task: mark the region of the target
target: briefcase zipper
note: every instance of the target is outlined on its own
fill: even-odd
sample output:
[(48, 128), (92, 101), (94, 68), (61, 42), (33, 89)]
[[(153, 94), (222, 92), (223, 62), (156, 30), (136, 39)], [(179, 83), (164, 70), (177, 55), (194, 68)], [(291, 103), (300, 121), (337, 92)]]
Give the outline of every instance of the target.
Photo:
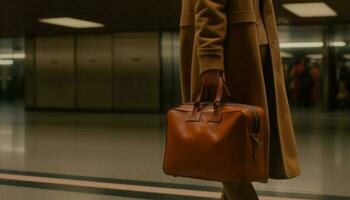
[(237, 105), (248, 108), (253, 114), (253, 131), (251, 132), (255, 133), (258, 133), (259, 131), (259, 127), (260, 125), (258, 113), (253, 106), (246, 105), (246, 104), (230, 103), (226, 103), (227, 106), (227, 104), (232, 105)]

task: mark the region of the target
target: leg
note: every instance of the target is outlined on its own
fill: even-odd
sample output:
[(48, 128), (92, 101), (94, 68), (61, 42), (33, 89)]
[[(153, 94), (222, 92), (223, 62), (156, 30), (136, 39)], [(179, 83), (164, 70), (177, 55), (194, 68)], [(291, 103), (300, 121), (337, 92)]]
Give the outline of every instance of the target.
[(226, 195), (226, 190), (224, 189), (221, 196), (220, 200), (229, 200), (227, 194)]
[(256, 191), (255, 191), (253, 186), (251, 183), (243, 184), (239, 184), (229, 183), (223, 182), (224, 188), (223, 194), (222, 195), (221, 200), (258, 200), (258, 197)]
[[(258, 200), (258, 196), (252, 184), (251, 183), (243, 184), (237, 184), (233, 183), (223, 182), (224, 189), (222, 193), (221, 200)], [(264, 77), (267, 77), (266, 72), (265, 68), (270, 65), (265, 63), (267, 62), (268, 50), (269, 50), (267, 45), (261, 45), (260, 48), (260, 52), (261, 62), (263, 66), (264, 70)], [(270, 97), (270, 91), (273, 91), (274, 86), (268, 84), (271, 84), (271, 81), (268, 81), (267, 86), (270, 90), (267, 91), (267, 96)], [(273, 71), (268, 71), (269, 75), (271, 76), (272, 72)]]

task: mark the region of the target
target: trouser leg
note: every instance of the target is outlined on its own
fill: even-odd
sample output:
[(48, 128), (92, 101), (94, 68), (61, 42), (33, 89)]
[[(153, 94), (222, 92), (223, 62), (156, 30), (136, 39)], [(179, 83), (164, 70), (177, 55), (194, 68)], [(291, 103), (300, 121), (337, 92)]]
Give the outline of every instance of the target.
[(226, 195), (226, 190), (224, 189), (221, 196), (220, 200), (229, 200), (227, 194)]
[(258, 197), (256, 192), (252, 184), (251, 183), (243, 184), (224, 183), (226, 182), (223, 183), (224, 187), (224, 190), (222, 195), (221, 200), (258, 200)]
[[(251, 183), (245, 184), (239, 184), (229, 183), (223, 182), (224, 190), (222, 193), (221, 200), (258, 200), (258, 196), (252, 184)], [(265, 67), (267, 59), (268, 51), (269, 50), (267, 45), (263, 45), (261, 46), (260, 47), (260, 52), (261, 62), (263, 65), (263, 67)]]

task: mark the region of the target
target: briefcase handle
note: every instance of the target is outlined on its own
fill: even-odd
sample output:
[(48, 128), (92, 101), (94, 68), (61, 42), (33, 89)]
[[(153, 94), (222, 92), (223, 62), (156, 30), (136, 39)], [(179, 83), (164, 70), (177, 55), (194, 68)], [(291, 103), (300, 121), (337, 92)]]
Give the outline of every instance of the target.
[[(227, 96), (231, 96), (231, 95), (227, 86), (225, 83), (225, 78), (223, 72), (221, 75), (220, 73), (219, 81), (217, 87), (215, 98), (213, 103), (214, 107), (220, 106), (223, 94), (223, 91), (224, 89)], [(204, 84), (202, 82), (201, 86), (200, 91), (194, 103), (195, 107), (199, 107), (201, 102), (201, 100), (203, 93), (204, 89), (206, 88)]]

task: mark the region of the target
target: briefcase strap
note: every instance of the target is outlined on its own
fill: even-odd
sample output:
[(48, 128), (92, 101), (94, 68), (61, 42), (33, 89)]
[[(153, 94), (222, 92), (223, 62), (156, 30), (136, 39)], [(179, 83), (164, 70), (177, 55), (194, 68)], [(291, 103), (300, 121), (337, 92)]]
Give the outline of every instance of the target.
[[(221, 74), (219, 78), (219, 82), (217, 86), (215, 98), (213, 104), (215, 106), (220, 105), (222, 98), (223, 94), (223, 90), (224, 90), (227, 96), (231, 96), (231, 95), (227, 86), (225, 83), (225, 78), (223, 74)], [(201, 102), (204, 90), (206, 89), (206, 87), (202, 82), (201, 86), (200, 91), (196, 99), (194, 104), (195, 106), (199, 106)]]

